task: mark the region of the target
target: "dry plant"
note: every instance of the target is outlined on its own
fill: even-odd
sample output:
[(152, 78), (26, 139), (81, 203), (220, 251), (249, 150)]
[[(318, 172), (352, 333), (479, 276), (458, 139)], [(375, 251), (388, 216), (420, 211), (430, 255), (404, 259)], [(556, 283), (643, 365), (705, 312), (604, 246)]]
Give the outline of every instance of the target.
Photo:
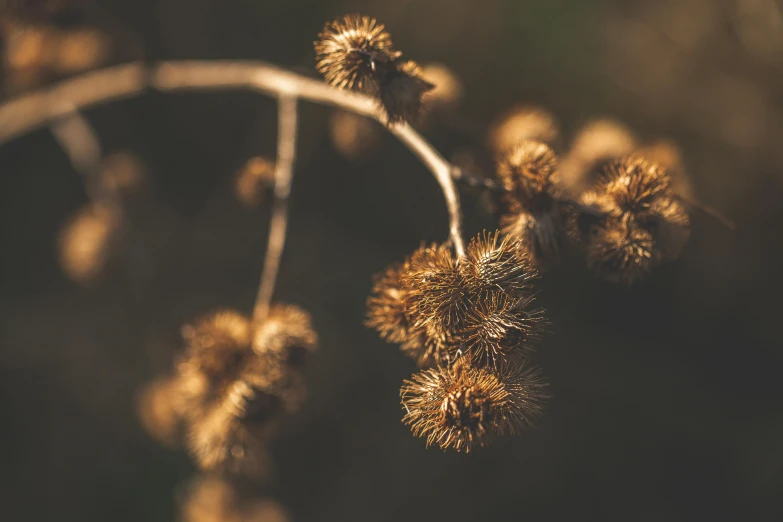
[[(447, 161), (412, 125), (420, 118), (454, 107), (463, 93), (459, 79), (444, 66), (420, 67), (397, 50), (384, 26), (368, 16), (348, 15), (327, 23), (315, 42), (316, 66), (326, 83), (261, 62), (193, 61), (130, 63), (88, 73), (10, 100), (0, 106), (0, 143), (48, 125), (83, 178), (92, 203), (65, 227), (61, 240), (63, 270), (76, 281), (92, 280), (103, 270), (128, 227), (122, 194), (143, 183), (133, 159), (103, 158), (94, 130), (80, 112), (94, 105), (141, 94), (151, 89), (162, 91), (245, 89), (272, 97), (278, 102), (277, 158), (252, 158), (234, 177), (237, 198), (248, 207), (265, 203), (271, 188), (271, 218), (267, 251), (253, 311), (216, 310), (183, 327), (184, 348), (170, 376), (151, 382), (138, 397), (142, 422), (152, 436), (170, 446), (182, 445), (209, 476), (194, 483), (183, 504), (183, 520), (245, 520), (249, 512), (268, 513), (258, 520), (285, 520), (285, 515), (273, 506), (260, 507), (240, 498), (231, 481), (263, 478), (271, 464), (266, 446), (283, 417), (297, 410), (306, 396), (301, 364), (318, 343), (308, 314), (297, 307), (273, 303), (275, 284), (286, 237), (289, 200), (297, 151), (298, 107), (303, 100), (337, 108), (331, 129), (336, 146), (352, 157), (377, 147), (381, 128), (398, 138), (432, 174), (444, 192), (450, 231), (446, 242), (423, 246), (377, 276), (367, 304), (367, 323), (421, 367), (402, 387), (403, 420), (426, 444), (468, 453), (500, 436), (519, 433), (540, 415), (547, 395), (545, 382), (530, 360), (549, 324), (536, 300), (535, 281), (569, 240), (582, 244), (586, 263), (601, 278), (629, 285), (643, 279), (658, 264), (678, 257), (689, 234), (689, 208), (701, 208), (680, 188), (687, 187), (679, 151), (664, 141), (640, 146), (632, 133), (619, 123), (603, 120), (586, 125), (566, 150), (561, 150), (560, 127), (553, 115), (538, 107), (517, 107), (489, 128), (487, 144), (496, 162), (497, 177), (484, 179)], [(465, 245), (457, 180), (498, 195), (500, 231), (483, 231)]]

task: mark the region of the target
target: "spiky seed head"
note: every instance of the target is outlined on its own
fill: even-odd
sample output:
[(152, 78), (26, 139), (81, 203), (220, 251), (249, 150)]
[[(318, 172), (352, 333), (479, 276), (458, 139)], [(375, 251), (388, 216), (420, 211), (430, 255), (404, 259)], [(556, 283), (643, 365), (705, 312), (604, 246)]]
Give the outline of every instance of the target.
[(516, 433), (528, 425), (540, 413), (544, 386), (535, 372), (524, 371), (521, 366), (504, 366), (496, 372), (480, 367), (472, 366), (464, 356), (450, 366), (442, 366), (417, 373), (410, 380), (406, 380), (401, 390), (402, 403), (406, 412), (402, 421), (410, 427), (414, 435), (425, 438), (428, 446), (435, 444), (444, 449), (453, 449), (460, 452), (469, 452), (475, 447), (485, 446), (497, 437), (509, 433)]
[(385, 340), (392, 343), (403, 343), (409, 340), (410, 326), (405, 307), (405, 298), (401, 280), (403, 272), (408, 271), (408, 263), (400, 263), (391, 266), (376, 276), (372, 291), (367, 301), (367, 314), (366, 325), (377, 330), (381, 337)]
[(584, 207), (587, 211), (569, 206), (565, 208), (564, 217), (566, 231), (569, 238), (575, 242), (581, 242), (589, 237), (590, 228), (598, 224), (603, 220), (603, 216), (614, 215), (619, 215), (619, 210), (614, 200), (603, 192), (599, 192), (595, 190), (589, 190), (579, 194), (578, 203)]
[(533, 106), (518, 106), (505, 113), (498, 121), (493, 124), (489, 132), (489, 146), (496, 154), (501, 155), (522, 141), (533, 140), (545, 143), (552, 146), (558, 141), (560, 134), (559, 124), (551, 113), (542, 108)]
[(501, 236), (499, 231), (491, 233), (485, 232), (472, 239), (468, 246), (464, 260), (460, 264), (459, 269), (467, 287), (474, 293), (495, 289), (500, 289), (512, 295), (517, 295), (530, 292), (532, 288), (532, 283), (538, 276), (528, 252), (519, 240), (511, 236)]
[(498, 161), (498, 176), (507, 192), (507, 197), (518, 203), (530, 212), (544, 211), (549, 210), (553, 203), (553, 199), (560, 193), (560, 176), (558, 171), (557, 158), (553, 150), (548, 145), (537, 141), (529, 140), (520, 143), (507, 151)]
[(250, 346), (251, 330), (250, 321), (246, 316), (235, 310), (222, 310), (203, 317), (192, 325), (187, 325), (182, 328), (182, 335), (186, 342), (186, 352), (185, 356), (188, 364), (204, 375), (208, 380), (216, 383), (234, 379), (245, 358), (251, 354)]
[(671, 196), (671, 180), (668, 174), (658, 165), (638, 156), (629, 156), (609, 163), (605, 168), (597, 185), (596, 190), (605, 194), (613, 200), (621, 213), (632, 215), (639, 220), (650, 213), (651, 208), (658, 198)]
[(408, 60), (394, 62), (392, 66), (380, 80), (380, 101), (386, 113), (389, 123), (397, 123), (401, 121), (416, 122), (421, 114), (424, 104), (424, 95), (435, 87), (420, 77), (420, 69), (415, 62)]
[(533, 307), (533, 296), (515, 298), (503, 292), (494, 291), (482, 296), (477, 302), (475, 307), (468, 310), (460, 335), (463, 346), (476, 364), (496, 368), (509, 361), (510, 357), (527, 355), (532, 351), (545, 321), (542, 309)]
[(377, 147), (383, 139), (382, 129), (376, 121), (347, 111), (335, 110), (330, 117), (329, 132), (332, 143), (336, 150), (346, 157), (354, 160), (365, 156)]
[(306, 355), (317, 349), (317, 336), (312, 327), (310, 314), (298, 307), (291, 305), (276, 305), (271, 307), (266, 317), (254, 326), (254, 331), (252, 344), (255, 353), (276, 358), (284, 362), (288, 367), (300, 367), (304, 361)]
[(578, 192), (592, 185), (599, 169), (606, 163), (629, 154), (636, 148), (637, 141), (630, 129), (618, 122), (611, 120), (603, 119), (589, 122), (576, 135), (562, 166), (563, 181), (569, 187)]
[(643, 157), (660, 166), (671, 176), (672, 189), (675, 194), (682, 196), (690, 196), (693, 190), (689, 176), (686, 168), (682, 150), (675, 142), (665, 139), (661, 139), (656, 141), (649, 143), (635, 150), (633, 154)]
[(443, 245), (433, 245), (428, 247), (422, 247), (412, 254), (407, 262), (408, 268), (401, 276), (405, 307), (409, 323), (414, 330), (424, 329), (431, 338), (444, 339), (450, 336), (463, 313), (467, 302), (467, 293), (454, 257), (449, 248)]
[(115, 249), (119, 235), (121, 222), (118, 216), (108, 208), (95, 204), (91, 204), (82, 208), (73, 215), (63, 227), (59, 236), (59, 257), (61, 268), (70, 279), (78, 283), (85, 284), (94, 281), (104, 274), (108, 263)]
[(319, 34), (318, 39), (314, 44), (318, 70), (330, 85), (343, 89), (352, 89), (376, 95), (380, 80), (392, 66), (392, 62), (400, 57), (401, 53), (394, 50), (392, 39), (384, 26), (371, 17), (349, 14), (327, 23)]
[(591, 234), (586, 246), (587, 250), (587, 264), (598, 276), (608, 281), (630, 285), (644, 278), (661, 260), (660, 252), (656, 247), (653, 235), (647, 230), (632, 220), (610, 217), (604, 220), (600, 226), (596, 226), (591, 229)]
[(275, 163), (271, 159), (260, 156), (254, 156), (247, 161), (237, 172), (234, 178), (234, 193), (238, 200), (245, 206), (249, 208), (254, 208), (258, 206), (262, 203), (269, 188), (273, 186), (274, 182)]

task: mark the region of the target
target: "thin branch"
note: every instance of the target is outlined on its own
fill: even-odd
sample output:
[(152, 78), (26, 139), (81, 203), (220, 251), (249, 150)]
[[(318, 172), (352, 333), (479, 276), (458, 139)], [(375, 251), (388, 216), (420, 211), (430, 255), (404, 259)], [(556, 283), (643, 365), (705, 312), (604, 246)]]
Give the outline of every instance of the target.
[(733, 231), (736, 230), (737, 226), (735, 222), (713, 207), (686, 196), (680, 195), (675, 196), (684, 204), (711, 217), (716, 220), (724, 226)]
[(296, 152), (298, 116), (297, 111), (297, 98), (287, 95), (282, 95), (278, 101), (278, 122), (277, 155), (275, 170), (274, 201), (271, 215), (269, 236), (263, 270), (258, 289), (253, 315), (254, 321), (258, 321), (267, 315), (271, 304), (280, 263), (285, 244), (288, 215), (288, 201), (291, 189)]
[[(102, 153), (100, 143), (94, 129), (87, 119), (79, 113), (71, 109), (70, 113), (53, 123), (50, 128), (55, 139), (68, 156), (74, 168), (81, 175), (87, 193), (91, 201), (104, 207), (119, 217), (123, 214), (121, 202), (115, 189), (101, 179), (101, 163)], [(63, 109), (68, 108), (62, 103)]]
[[(250, 89), (275, 97), (290, 96), (320, 104), (336, 106), (354, 113), (373, 118), (385, 125), (387, 119), (374, 98), (333, 88), (318, 80), (305, 77), (263, 62), (228, 62), (168, 61), (147, 67), (141, 63), (133, 63), (86, 74), (48, 89), (19, 97), (0, 106), (0, 143), (41, 126), (66, 113), (57, 102), (67, 101), (77, 110), (103, 102), (141, 93), (148, 84), (162, 91), (189, 89), (209, 90), (214, 89)], [(450, 236), (457, 255), (462, 258), (464, 251), (459, 197), (452, 176), (452, 166), (426, 140), (405, 122), (388, 126), (389, 131), (417, 156), (432, 173), (443, 191), (449, 217)]]

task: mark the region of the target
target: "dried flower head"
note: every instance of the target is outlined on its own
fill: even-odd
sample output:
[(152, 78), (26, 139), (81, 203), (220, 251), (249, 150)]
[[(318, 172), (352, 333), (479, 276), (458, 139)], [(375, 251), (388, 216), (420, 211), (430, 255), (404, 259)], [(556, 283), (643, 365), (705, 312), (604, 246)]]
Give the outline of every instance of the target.
[(300, 367), (304, 362), (306, 355), (316, 350), (317, 346), (317, 336), (312, 327), (310, 314), (300, 308), (290, 305), (276, 305), (271, 307), (266, 317), (255, 326), (252, 343), (253, 349), (257, 354), (278, 359), (288, 366), (293, 368)]
[(629, 156), (622, 159), (611, 162), (606, 166), (596, 187), (597, 191), (605, 194), (613, 200), (620, 213), (632, 215), (638, 219), (650, 214), (653, 205), (660, 197), (667, 197), (671, 195), (671, 180), (667, 173), (659, 166), (639, 156)]
[(59, 237), (59, 258), (62, 269), (69, 278), (79, 283), (87, 283), (93, 281), (103, 274), (116, 244), (120, 222), (115, 213), (105, 207), (97, 205), (86, 205), (70, 218), (61, 231)]
[(672, 189), (677, 195), (688, 196), (692, 193), (692, 189), (681, 149), (673, 141), (662, 139), (647, 144), (635, 150), (633, 154), (645, 158), (661, 167), (671, 176), (672, 182)]
[(630, 285), (640, 280), (650, 272), (652, 268), (658, 264), (661, 259), (660, 253), (656, 246), (653, 236), (650, 232), (633, 221), (610, 217), (600, 226), (591, 228), (591, 236), (587, 244), (587, 265), (600, 277), (609, 281)]
[(585, 125), (576, 135), (569, 151), (562, 166), (563, 182), (576, 191), (580, 191), (590, 185), (599, 171), (606, 163), (631, 153), (636, 147), (636, 138), (628, 128), (618, 122), (611, 120), (596, 120)]
[(184, 413), (178, 379), (169, 377), (153, 381), (140, 389), (137, 400), (137, 411), (143, 427), (150, 436), (159, 442), (170, 447), (176, 447), (181, 439)]
[(436, 444), (444, 450), (449, 448), (466, 453), (477, 447), (484, 446), (498, 436), (516, 433), (527, 427), (540, 412), (542, 400), (546, 397), (543, 384), (535, 371), (523, 370), (521, 366), (514, 367), (506, 366), (495, 372), (471, 365), (466, 358), (461, 358), (449, 367), (440, 367), (421, 371), (405, 382), (401, 390), (402, 403), (406, 412), (402, 422), (409, 425), (414, 435), (425, 438), (428, 446)]
[(542, 142), (527, 140), (520, 143), (508, 150), (500, 159), (498, 163), (498, 175), (500, 180), (507, 192), (507, 196), (529, 211), (549, 210), (552, 205), (552, 199), (560, 193), (560, 180), (556, 155), (550, 147)]
[(414, 61), (400, 59), (402, 53), (394, 50), (391, 38), (382, 25), (372, 18), (358, 15), (348, 15), (326, 24), (315, 44), (317, 69), (325, 78), (328, 83), (338, 88), (357, 90), (378, 98), (390, 123), (416, 120), (423, 108), (423, 95), (433, 89), (432, 85), (420, 77), (420, 69)]
[(541, 267), (546, 260), (553, 259), (560, 249), (561, 237), (561, 230), (563, 226), (560, 208), (556, 207), (547, 212), (531, 213), (517, 204), (512, 204), (507, 207), (506, 213), (501, 215), (500, 220), (501, 232), (515, 238), (523, 245), (523, 249), (528, 252), (535, 265)]
[(402, 121), (416, 121), (421, 113), (424, 106), (423, 98), (426, 93), (432, 90), (434, 86), (420, 77), (420, 69), (415, 62), (408, 60), (395, 62), (392, 67), (380, 78), (380, 100), (390, 123), (396, 123)]
[(234, 179), (234, 191), (237, 198), (243, 205), (249, 208), (254, 208), (260, 205), (263, 201), (267, 190), (274, 184), (275, 164), (272, 160), (260, 156), (256, 156), (249, 159), (237, 172)]
[(395, 68), (392, 62), (401, 56), (401, 52), (395, 51), (391, 37), (384, 26), (371, 17), (349, 14), (327, 23), (314, 43), (318, 70), (330, 85), (343, 89), (353, 89), (372, 94), (376, 93), (379, 87), (379, 79), (385, 76), (389, 70)]
[(538, 276), (537, 272), (532, 263), (529, 253), (521, 242), (511, 236), (501, 236), (499, 232), (489, 233), (485, 232), (471, 240), (466, 251), (464, 262), (460, 264), (460, 273), (464, 279), (466, 286), (473, 292), (479, 293), (495, 289), (499, 289), (512, 295), (528, 293), (532, 290), (532, 283)]
[(496, 153), (501, 155), (522, 141), (533, 140), (545, 143), (552, 146), (556, 143), (560, 135), (559, 125), (553, 115), (540, 107), (530, 106), (531, 107), (521, 106), (512, 109), (491, 127), (489, 134), (489, 147)]
[(344, 156), (350, 159), (356, 159), (366, 155), (378, 146), (383, 137), (380, 126), (374, 121), (347, 111), (336, 110), (331, 114), (329, 129), (331, 140), (335, 148)]
[(408, 263), (390, 265), (384, 272), (375, 277), (373, 288), (367, 302), (367, 314), (366, 325), (377, 330), (381, 337), (388, 342), (397, 343), (404, 343), (409, 339), (411, 326), (406, 313), (404, 292), (401, 280), (403, 272), (408, 271)]
[(533, 349), (533, 343), (538, 340), (541, 329), (545, 322), (542, 308), (532, 308), (533, 296), (527, 296), (516, 298), (502, 292), (491, 292), (478, 301), (475, 307), (468, 310), (460, 332), (462, 341), (466, 351), (477, 365), (496, 368), (515, 356), (528, 355)]

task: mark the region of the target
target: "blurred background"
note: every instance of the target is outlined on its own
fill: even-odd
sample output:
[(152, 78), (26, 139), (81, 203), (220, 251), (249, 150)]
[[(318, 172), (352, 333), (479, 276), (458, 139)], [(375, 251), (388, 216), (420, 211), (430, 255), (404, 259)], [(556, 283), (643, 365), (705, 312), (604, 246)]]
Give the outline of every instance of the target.
[[(5, 99), (93, 67), (139, 59), (261, 59), (314, 76), (312, 42), (325, 21), (354, 10), (380, 19), (408, 58), (446, 64), (463, 83), (463, 103), (424, 126), (423, 133), (447, 156), (484, 149), (487, 126), (516, 104), (539, 104), (558, 116), (566, 139), (593, 117), (612, 117), (629, 125), (643, 141), (665, 136), (680, 146), (695, 197), (737, 220), (735, 233), (702, 214), (692, 214), (692, 236), (681, 257), (629, 290), (597, 281), (574, 252), (544, 274), (539, 298), (553, 324), (535, 359), (551, 383), (552, 398), (537, 428), (467, 456), (428, 449), (400, 421), (399, 386), (416, 370), (413, 363), (361, 324), (372, 275), (427, 241), (442, 241), (447, 233), (445, 209), (437, 184), (409, 152), (382, 131), (370, 154), (347, 156), (330, 136), (333, 110), (307, 104), (301, 109), (301, 139), (292, 200), (290, 231), (276, 297), (311, 311), (322, 345), (306, 369), (310, 398), (273, 443), (274, 477), (260, 493), (277, 498), (294, 521), (571, 520), (663, 521), (780, 520), (783, 515), (783, 335), (781, 331), (783, 188), (783, 6), (778, 0), (549, 0), (398, 0), (394, 1), (228, 0), (86, 0), (29, 23), (43, 25), (57, 59), (42, 60), (6, 31), (2, 82)], [(150, 94), (86, 110), (106, 153), (131, 154), (141, 181), (126, 202), (130, 225), (124, 245), (100, 281), (80, 286), (66, 278), (58, 262), (58, 235), (65, 221), (87, 202), (84, 185), (47, 129), (34, 132), (0, 146), (0, 459), (2, 520), (167, 521), (175, 519), (182, 486), (195, 471), (185, 454), (162, 447), (144, 434), (135, 409), (139, 386), (168, 372), (181, 344), (180, 325), (217, 307), (251, 310), (266, 243), (268, 204), (248, 209), (234, 197), (234, 175), (251, 156), (275, 154), (276, 110), (272, 101), (244, 92)], [(482, 194), (463, 186), (468, 234), (497, 226)]]

